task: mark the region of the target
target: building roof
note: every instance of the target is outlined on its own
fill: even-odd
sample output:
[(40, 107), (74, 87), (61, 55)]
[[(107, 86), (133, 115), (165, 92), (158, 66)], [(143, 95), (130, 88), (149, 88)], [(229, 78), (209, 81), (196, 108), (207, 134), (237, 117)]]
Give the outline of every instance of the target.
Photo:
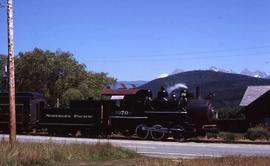
[(137, 93), (140, 89), (103, 89), (101, 93), (103, 95), (108, 95), (106, 96), (111, 95), (133, 95)]
[(240, 106), (247, 106), (253, 102), (264, 94), (270, 90), (270, 85), (266, 85), (268, 86), (248, 86), (248, 87), (244, 95), (240, 104)]

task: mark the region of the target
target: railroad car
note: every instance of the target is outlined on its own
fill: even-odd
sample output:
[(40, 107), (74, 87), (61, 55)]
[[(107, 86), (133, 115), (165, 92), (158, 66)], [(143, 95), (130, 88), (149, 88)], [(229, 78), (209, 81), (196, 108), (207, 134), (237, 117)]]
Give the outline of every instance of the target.
[[(18, 132), (28, 132), (36, 128), (39, 121), (39, 117), (40, 117), (39, 113), (43, 111), (46, 105), (46, 101), (43, 96), (39, 93), (33, 92), (28, 92), (26, 93), (16, 93), (16, 99), (15, 97), (16, 105), (16, 127)], [(9, 98), (8, 93), (0, 93), (0, 132), (5, 132), (9, 131)]]

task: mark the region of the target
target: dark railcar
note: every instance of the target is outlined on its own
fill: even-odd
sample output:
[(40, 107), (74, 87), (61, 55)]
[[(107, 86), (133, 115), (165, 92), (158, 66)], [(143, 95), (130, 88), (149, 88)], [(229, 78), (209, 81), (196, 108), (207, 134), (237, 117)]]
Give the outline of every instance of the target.
[(47, 131), (50, 135), (66, 135), (70, 134), (78, 136), (96, 136), (102, 134), (106, 130), (106, 126), (108, 118), (108, 110), (110, 106), (110, 102), (106, 102), (93, 100), (84, 100), (82, 101), (71, 101), (70, 108), (66, 109), (60, 109), (56, 108), (43, 110), (39, 117), (39, 129), (43, 131)]
[[(46, 104), (46, 102), (44, 98), (41, 94), (33, 92), (34, 93), (28, 92), (26, 93), (16, 93), (16, 99), (15, 97), (16, 107), (16, 121), (17, 131), (20, 132), (27, 132), (37, 127), (38, 120), (39, 114)], [(9, 98), (8, 93), (0, 93), (0, 131), (4, 132), (5, 133), (9, 131)]]

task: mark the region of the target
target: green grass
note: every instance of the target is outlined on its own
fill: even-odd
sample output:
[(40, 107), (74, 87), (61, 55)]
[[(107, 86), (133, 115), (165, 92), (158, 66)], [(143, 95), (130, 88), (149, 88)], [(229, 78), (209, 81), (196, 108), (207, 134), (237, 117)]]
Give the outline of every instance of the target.
[(94, 145), (76, 144), (69, 145), (63, 144), (49, 144), (19, 143), (12, 145), (6, 142), (0, 142), (0, 166), (9, 166), (52, 165), (58, 165), (62, 166), (75, 165), (87, 165), (110, 166), (226, 166), (228, 165), (233, 166), (244, 165), (248, 166), (259, 165), (266, 166), (270, 165), (270, 157), (246, 157), (236, 156), (216, 158), (186, 159), (179, 159), (175, 160), (156, 158), (142, 156), (132, 151), (114, 147), (110, 144), (98, 144)]
[(70, 161), (99, 161), (117, 159), (122, 159), (131, 158), (135, 157), (140, 156), (133, 151), (114, 147), (110, 144), (97, 144), (93, 145), (77, 144), (68, 145), (64, 144), (45, 144), (23, 143), (17, 143), (13, 145), (6, 142), (0, 142), (0, 165), (53, 165), (56, 163)]

